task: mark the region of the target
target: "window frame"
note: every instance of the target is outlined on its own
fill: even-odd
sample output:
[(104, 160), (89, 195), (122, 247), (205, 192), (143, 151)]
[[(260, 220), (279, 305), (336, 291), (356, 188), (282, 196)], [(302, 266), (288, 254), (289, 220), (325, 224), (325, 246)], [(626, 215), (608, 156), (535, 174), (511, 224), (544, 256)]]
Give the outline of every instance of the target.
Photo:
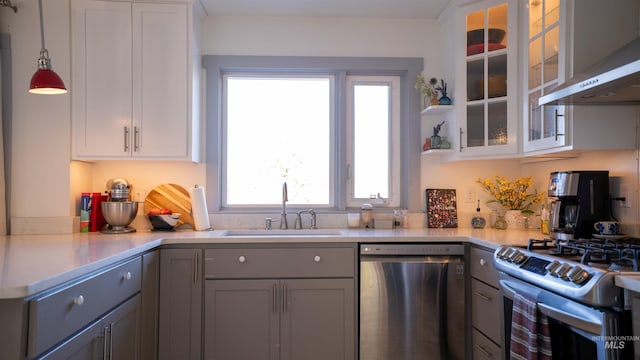
[[(243, 72), (233, 71), (225, 72), (222, 76), (223, 81), (222, 94), (222, 111), (221, 115), (222, 127), (222, 135), (220, 139), (220, 143), (222, 147), (221, 168), (221, 172), (220, 177), (225, 180), (228, 169), (227, 146), (228, 142), (227, 131), (227, 112), (224, 106), (227, 104), (225, 86), (227, 77), (232, 77), (279, 78), (320, 78), (327, 79), (330, 85), (329, 94), (331, 103), (330, 105), (329, 134), (330, 138), (329, 151), (329, 199), (328, 204), (295, 204), (292, 206), (299, 206), (328, 209), (335, 208), (335, 183), (331, 180), (335, 178), (336, 160), (336, 147), (337, 142), (335, 129), (337, 121), (335, 100), (336, 80), (333, 74), (287, 72), (273, 72), (265, 73), (261, 71), (252, 70)], [(226, 192), (220, 191), (221, 208), (250, 209), (273, 209), (274, 205), (270, 204), (253, 204), (249, 205), (237, 204), (229, 204)], [(226, 190), (226, 184), (223, 185), (222, 190)], [(292, 187), (291, 191), (296, 191)], [(291, 182), (287, 185), (291, 186)]]
[(388, 160), (389, 162), (387, 170), (390, 175), (388, 191), (389, 195), (387, 198), (372, 200), (377, 202), (383, 201), (377, 206), (384, 207), (398, 207), (400, 203), (400, 125), (401, 121), (400, 108), (401, 97), (400, 94), (400, 77), (387, 75), (347, 75), (347, 89), (346, 100), (347, 114), (346, 118), (347, 130), (347, 180), (348, 186), (347, 207), (353, 208), (362, 206), (363, 204), (373, 202), (369, 198), (356, 198), (355, 195), (354, 169), (357, 164), (355, 164), (355, 121), (353, 104), (354, 102), (354, 87), (360, 85), (381, 85), (390, 87), (389, 100), (390, 109), (388, 114), (389, 118), (389, 133), (388, 137), (389, 147)]
[(423, 191), (420, 187), (420, 150), (422, 141), (420, 134), (420, 101), (419, 92), (414, 89), (415, 78), (421, 73), (423, 66), (423, 58), (340, 57), (268, 56), (203, 55), (202, 60), (206, 78), (206, 96), (203, 106), (205, 110), (205, 132), (201, 138), (205, 143), (207, 205), (211, 213), (223, 212), (228, 213), (236, 212), (240, 213), (272, 211), (280, 207), (258, 208), (223, 207), (221, 196), (225, 180), (221, 171), (223, 151), (222, 144), (222, 78), (225, 73), (258, 71), (264, 74), (292, 73), (309, 74), (334, 74), (336, 81), (336, 129), (335, 174), (333, 180), (335, 206), (320, 210), (327, 212), (343, 212), (353, 208), (347, 205), (348, 188), (347, 179), (347, 147), (346, 120), (346, 79), (347, 75), (400, 75), (400, 95), (402, 100), (400, 106), (400, 173), (399, 182), (400, 186), (399, 207), (418, 212), (423, 207), (422, 195)]

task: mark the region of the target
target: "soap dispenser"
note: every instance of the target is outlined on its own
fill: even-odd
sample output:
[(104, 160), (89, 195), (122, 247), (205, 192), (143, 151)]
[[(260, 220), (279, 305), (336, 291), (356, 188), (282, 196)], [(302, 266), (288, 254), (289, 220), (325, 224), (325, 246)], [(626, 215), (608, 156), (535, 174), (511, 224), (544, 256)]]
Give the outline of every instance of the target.
[(472, 227), (476, 229), (481, 229), (485, 227), (486, 226), (486, 222), (485, 218), (481, 216), (480, 201), (478, 200), (476, 211), (476, 216), (472, 217), (471, 223)]

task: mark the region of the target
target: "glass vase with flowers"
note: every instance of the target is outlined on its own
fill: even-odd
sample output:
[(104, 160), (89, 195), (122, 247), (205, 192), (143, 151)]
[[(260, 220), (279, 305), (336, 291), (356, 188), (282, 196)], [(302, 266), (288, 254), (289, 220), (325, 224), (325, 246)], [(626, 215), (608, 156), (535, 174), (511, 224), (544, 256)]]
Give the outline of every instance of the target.
[(475, 180), (494, 198), (487, 201), (487, 203), (496, 203), (506, 211), (505, 218), (509, 228), (514, 229), (520, 229), (524, 228), (524, 216), (532, 215), (534, 212), (531, 207), (543, 201), (544, 193), (540, 193), (536, 190), (531, 191), (530, 189), (533, 185), (533, 181), (531, 177), (519, 177), (514, 180), (507, 179), (503, 176), (495, 175), (494, 178), (479, 179)]

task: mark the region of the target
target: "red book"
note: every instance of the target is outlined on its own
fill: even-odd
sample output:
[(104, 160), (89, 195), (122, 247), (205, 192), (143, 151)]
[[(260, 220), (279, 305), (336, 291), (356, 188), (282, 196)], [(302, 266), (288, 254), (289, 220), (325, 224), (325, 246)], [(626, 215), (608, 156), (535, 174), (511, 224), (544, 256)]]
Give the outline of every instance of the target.
[(104, 201), (107, 201), (107, 195), (99, 193), (92, 193), (91, 198), (91, 206), (89, 231), (92, 232), (100, 231), (106, 224), (106, 221), (102, 213), (101, 203)]

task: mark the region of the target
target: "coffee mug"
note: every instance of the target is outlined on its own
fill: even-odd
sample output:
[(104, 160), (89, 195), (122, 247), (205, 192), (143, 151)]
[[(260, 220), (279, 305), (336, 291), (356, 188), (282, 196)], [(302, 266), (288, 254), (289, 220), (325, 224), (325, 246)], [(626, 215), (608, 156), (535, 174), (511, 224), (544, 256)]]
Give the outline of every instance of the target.
[(616, 235), (620, 233), (620, 225), (618, 222), (614, 221), (599, 221), (595, 223), (594, 224), (594, 228), (597, 232), (598, 234), (603, 235)]

